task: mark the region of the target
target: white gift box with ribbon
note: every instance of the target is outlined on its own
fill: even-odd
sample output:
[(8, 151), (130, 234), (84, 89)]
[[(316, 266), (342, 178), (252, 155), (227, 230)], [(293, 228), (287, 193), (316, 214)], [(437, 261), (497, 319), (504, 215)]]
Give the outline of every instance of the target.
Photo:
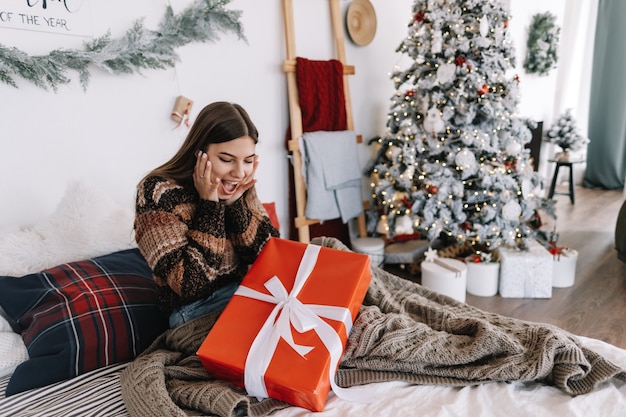
[(547, 249), (535, 240), (532, 239), (528, 241), (528, 250), (520, 250), (516, 248), (500, 247), (496, 250), (500, 260), (500, 273), (499, 292), (502, 297), (509, 298), (550, 298), (552, 295), (552, 288), (553, 266), (552, 256)]
[(426, 254), (426, 260), (421, 263), (421, 285), (435, 291), (453, 298), (461, 302), (465, 302), (466, 296), (467, 274), (467, 267), (464, 262), (455, 259), (447, 258), (439, 258), (433, 250), (429, 248)]
[(499, 262), (474, 262), (474, 256), (468, 256), (465, 261), (468, 269), (467, 274), (467, 292), (470, 294), (483, 297), (493, 296), (497, 294), (499, 281), (500, 270), (500, 266)]
[(553, 274), (552, 287), (563, 288), (574, 286), (575, 281), (576, 263), (577, 261), (578, 253), (575, 249), (563, 248), (559, 254), (553, 255)]

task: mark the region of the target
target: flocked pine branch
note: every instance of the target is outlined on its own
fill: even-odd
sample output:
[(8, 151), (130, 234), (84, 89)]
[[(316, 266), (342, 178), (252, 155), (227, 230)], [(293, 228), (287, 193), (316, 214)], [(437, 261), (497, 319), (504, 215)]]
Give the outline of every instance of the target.
[(195, 42), (214, 42), (219, 40), (219, 32), (233, 32), (239, 39), (246, 40), (240, 20), (241, 11), (226, 10), (224, 6), (232, 0), (197, 0), (179, 14), (174, 14), (171, 7), (167, 6), (165, 14), (157, 30), (145, 29), (143, 19), (138, 19), (123, 37), (111, 39), (110, 33), (84, 43), (82, 50), (72, 49), (59, 49), (51, 51), (48, 55), (30, 56), (17, 48), (0, 45), (0, 81), (17, 88), (16, 77), (20, 77), (44, 89), (51, 88), (56, 91), (59, 85), (70, 83), (70, 78), (65, 74), (69, 69), (78, 72), (81, 86), (86, 90), (90, 77), (90, 67), (96, 67), (114, 74), (141, 73), (144, 69), (164, 69), (173, 67), (178, 59), (176, 48)]

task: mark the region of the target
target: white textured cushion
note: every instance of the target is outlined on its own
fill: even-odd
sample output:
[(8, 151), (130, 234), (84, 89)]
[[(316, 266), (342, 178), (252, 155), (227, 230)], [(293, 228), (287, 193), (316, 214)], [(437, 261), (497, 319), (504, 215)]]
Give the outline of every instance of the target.
[(56, 210), (51, 216), (32, 226), (15, 232), (0, 235), (0, 275), (20, 276), (41, 271), (59, 264), (104, 255), (112, 252), (131, 248), (135, 246), (132, 233), (134, 214), (132, 208), (123, 207), (97, 188), (80, 182), (73, 182), (68, 187)]

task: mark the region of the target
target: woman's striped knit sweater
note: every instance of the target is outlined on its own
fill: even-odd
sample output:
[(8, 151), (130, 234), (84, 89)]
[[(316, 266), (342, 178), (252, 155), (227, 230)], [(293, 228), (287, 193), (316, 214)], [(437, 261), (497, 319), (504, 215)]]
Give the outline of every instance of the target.
[(270, 236), (279, 236), (279, 232), (272, 224), (256, 193), (255, 188), (251, 188), (237, 201), (230, 205), (201, 199), (193, 186), (183, 186), (166, 179), (152, 176), (145, 179), (138, 186), (136, 203), (135, 236), (138, 246), (151, 268), (159, 289), (158, 296), (164, 310), (170, 312), (176, 307), (207, 297), (218, 288), (232, 282), (240, 282)]

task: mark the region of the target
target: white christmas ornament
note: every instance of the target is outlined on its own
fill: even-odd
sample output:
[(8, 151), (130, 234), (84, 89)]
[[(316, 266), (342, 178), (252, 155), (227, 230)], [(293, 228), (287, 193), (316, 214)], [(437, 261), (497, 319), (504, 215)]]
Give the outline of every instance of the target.
[(530, 198), (533, 192), (533, 187), (531, 183), (528, 179), (524, 179), (521, 184), (521, 188), (523, 197), (526, 199)]
[(483, 15), (480, 22), (480, 33), (482, 37), (486, 37), (488, 33), (489, 29), (489, 22), (486, 16), (487, 15)]
[(476, 162), (475, 155), (471, 151), (464, 147), (455, 157), (455, 163), (464, 170), (471, 169), (476, 167)]
[(433, 35), (431, 46), (431, 51), (433, 54), (437, 54), (441, 52), (443, 44), (443, 40), (441, 32), (434, 32)]
[(509, 155), (514, 156), (518, 156), (523, 148), (519, 142), (513, 140), (508, 143), (506, 147), (506, 151)]
[(503, 206), (502, 210), (502, 214), (505, 219), (511, 221), (515, 221), (519, 220), (519, 216), (521, 215), (522, 210), (520, 205), (514, 200), (510, 200)]
[(451, 63), (447, 64), (440, 65), (437, 71), (437, 81), (441, 84), (445, 84), (453, 80), (456, 70), (456, 65)]
[(402, 216), (396, 217), (395, 224), (395, 235), (407, 235), (413, 233), (413, 220), (408, 216), (404, 215)]
[(429, 109), (423, 123), (424, 130), (425, 130), (429, 133), (434, 133), (436, 134), (444, 130), (444, 122), (440, 112), (436, 107), (431, 107), (433, 108)]

